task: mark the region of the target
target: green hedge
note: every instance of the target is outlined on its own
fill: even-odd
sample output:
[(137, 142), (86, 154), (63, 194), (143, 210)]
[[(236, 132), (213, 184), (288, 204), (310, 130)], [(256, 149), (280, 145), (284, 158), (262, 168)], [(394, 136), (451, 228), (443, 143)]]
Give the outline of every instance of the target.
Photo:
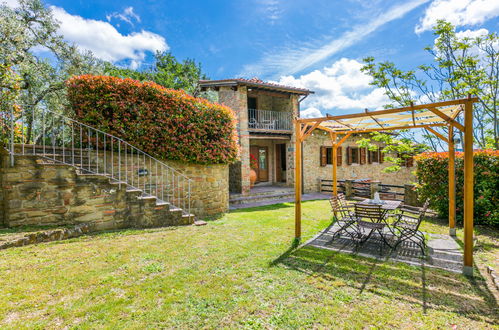
[[(499, 151), (484, 150), (474, 152), (474, 223), (488, 225), (499, 228)], [(429, 198), (431, 207), (437, 211), (441, 217), (448, 217), (448, 152), (442, 153), (424, 153), (416, 156), (417, 165), (418, 193), (421, 199)], [(464, 176), (463, 169), (463, 153), (459, 152), (456, 155), (456, 217), (458, 222), (462, 224), (463, 216)]]
[(237, 160), (238, 150), (235, 114), (227, 107), (190, 96), (183, 91), (168, 89), (154, 83), (104, 76), (83, 75), (73, 77), (67, 81), (68, 99), (77, 119), (89, 125), (121, 138), (148, 153), (161, 158), (203, 164), (228, 164)]

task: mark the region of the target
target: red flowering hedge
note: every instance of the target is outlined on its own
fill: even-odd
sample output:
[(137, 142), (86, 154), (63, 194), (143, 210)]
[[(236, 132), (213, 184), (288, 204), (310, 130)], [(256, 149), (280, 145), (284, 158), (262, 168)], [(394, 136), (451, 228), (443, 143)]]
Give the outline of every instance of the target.
[[(484, 224), (499, 228), (499, 151), (485, 150), (474, 152), (474, 222), (477, 224)], [(417, 164), (418, 192), (422, 199), (429, 198), (432, 207), (442, 216), (448, 217), (448, 152), (442, 152), (440, 153), (423, 153), (415, 157)], [(456, 216), (458, 221), (462, 223), (463, 215), (464, 177), (463, 164), (464, 156), (462, 152), (456, 152)]]
[(161, 158), (203, 164), (226, 164), (234, 162), (238, 156), (235, 114), (227, 107), (190, 96), (182, 91), (165, 88), (155, 83), (105, 76), (82, 75), (70, 78), (67, 82), (68, 98), (77, 119), (87, 124), (119, 137), (145, 151)]

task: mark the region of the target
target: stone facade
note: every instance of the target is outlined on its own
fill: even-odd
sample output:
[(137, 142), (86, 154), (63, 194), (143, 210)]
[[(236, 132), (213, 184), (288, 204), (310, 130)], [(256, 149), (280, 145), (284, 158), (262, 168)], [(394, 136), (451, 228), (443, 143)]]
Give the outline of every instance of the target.
[(249, 149), (250, 144), (249, 139), (250, 137), (248, 129), (247, 92), (247, 88), (244, 86), (239, 86), (237, 87), (220, 87), (218, 93), (219, 102), (229, 107), (235, 112), (237, 121), (237, 127), (239, 139), (240, 153), (240, 161), (231, 165), (229, 169), (229, 185), (231, 192), (240, 193), (248, 193), (250, 188), (250, 172)]
[[(386, 173), (382, 172), (383, 169), (393, 164), (385, 162), (381, 163), (378, 162), (369, 164), (367, 163), (362, 165), (356, 164), (347, 165), (346, 159), (347, 159), (346, 151), (347, 147), (359, 147), (356, 143), (363, 136), (356, 135), (352, 135), (341, 145), (342, 149), (342, 164), (337, 167), (338, 180), (368, 179), (386, 184), (399, 185), (403, 186), (416, 181), (416, 177), (413, 173), (416, 167), (402, 167), (402, 169), (393, 173)], [(332, 180), (332, 165), (321, 166), (321, 157), (320, 150), (321, 146), (331, 147), (332, 143), (328, 133), (317, 129), (306, 140), (303, 145), (303, 170), (304, 192), (316, 192), (320, 190), (320, 180), (325, 179)], [(374, 142), (373, 140), (373, 144), (383, 147), (382, 143)]]
[(258, 109), (275, 111), (290, 112), (290, 126), (292, 127), (292, 119), (298, 115), (299, 109), (299, 95), (288, 93), (283, 93), (279, 94), (270, 92), (254, 90), (249, 90), (246, 86), (228, 87), (221, 86), (218, 90), (218, 98), (219, 102), (230, 107), (236, 114), (238, 122), (237, 126), (240, 148), (240, 161), (229, 166), (229, 188), (231, 193), (241, 193), (244, 195), (248, 194), (250, 190), (250, 146), (264, 146), (268, 147), (269, 157), (269, 184), (275, 183), (276, 173), (276, 168), (274, 160), (276, 144), (285, 144), (286, 154), (286, 159), (285, 184), (291, 186), (294, 181), (294, 150), (293, 146), (294, 136), (294, 129), (287, 134), (282, 134), (278, 136), (267, 135), (259, 133), (251, 132), (248, 125), (248, 105), (247, 100), (249, 96), (257, 99), (257, 105)]

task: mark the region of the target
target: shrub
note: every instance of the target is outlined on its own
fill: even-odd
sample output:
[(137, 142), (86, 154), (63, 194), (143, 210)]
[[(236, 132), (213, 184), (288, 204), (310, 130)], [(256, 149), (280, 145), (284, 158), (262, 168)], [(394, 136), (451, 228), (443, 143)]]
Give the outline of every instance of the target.
[(200, 98), (195, 98), (179, 90), (168, 89), (154, 83), (104, 76), (83, 75), (73, 77), (67, 81), (68, 98), (77, 119), (89, 125), (121, 138), (150, 154), (164, 159), (177, 160), (194, 163), (209, 164), (228, 164), (237, 160), (238, 152), (235, 117), (233, 111), (225, 106), (209, 102)]
[[(484, 224), (499, 228), (499, 151), (484, 150), (474, 152), (474, 222), (477, 224)], [(441, 153), (422, 153), (416, 157), (417, 164), (418, 192), (422, 199), (429, 198), (431, 207), (437, 211), (440, 216), (448, 217), (448, 152)], [(464, 176), (463, 164), (464, 156), (463, 152), (456, 152), (455, 174), (456, 182), (456, 217), (458, 222), (462, 223), (463, 218)]]

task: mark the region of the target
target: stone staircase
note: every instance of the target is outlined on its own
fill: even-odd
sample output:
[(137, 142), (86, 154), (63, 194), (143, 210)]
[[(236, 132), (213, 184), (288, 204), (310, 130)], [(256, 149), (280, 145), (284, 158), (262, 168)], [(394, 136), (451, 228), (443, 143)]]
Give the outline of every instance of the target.
[[(1, 150), (0, 182), (2, 190), (0, 198), (1, 215), (0, 224), (9, 227), (20, 226), (89, 224), (92, 230), (114, 229), (134, 227), (153, 227), (192, 224), (195, 219), (193, 215), (169, 202), (168, 199), (175, 200), (176, 196), (155, 196), (153, 192), (162, 192), (168, 183), (152, 176), (153, 168), (148, 164), (134, 164), (133, 160), (126, 167), (122, 164), (116, 164), (117, 157), (85, 149), (32, 145), (18, 145), (13, 146), (15, 150), (14, 167), (10, 166), (9, 154), (5, 150)], [(134, 178), (134, 173), (148, 166), (148, 175), (136, 178), (137, 182), (131, 182), (130, 178)], [(110, 172), (120, 170), (119, 176)], [(129, 180), (118, 180), (117, 177), (126, 178)]]

